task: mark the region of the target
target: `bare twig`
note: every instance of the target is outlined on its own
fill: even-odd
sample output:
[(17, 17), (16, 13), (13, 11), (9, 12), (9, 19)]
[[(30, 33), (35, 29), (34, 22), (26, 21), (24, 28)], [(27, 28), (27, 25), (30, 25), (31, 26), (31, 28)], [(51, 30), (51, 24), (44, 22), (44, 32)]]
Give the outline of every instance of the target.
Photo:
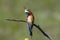
[(44, 36), (45, 36), (50, 40), (52, 40), (48, 34), (44, 32), (40, 26), (35, 24), (33, 25), (40, 30)]
[[(41, 31), (44, 36), (45, 36), (50, 40), (52, 40), (49, 35), (46, 34), (39, 25), (33, 24), (33, 25)], [(22, 22), (28, 23), (24, 20), (20, 20), (12, 19), (7, 19), (5, 20), (11, 21)]]

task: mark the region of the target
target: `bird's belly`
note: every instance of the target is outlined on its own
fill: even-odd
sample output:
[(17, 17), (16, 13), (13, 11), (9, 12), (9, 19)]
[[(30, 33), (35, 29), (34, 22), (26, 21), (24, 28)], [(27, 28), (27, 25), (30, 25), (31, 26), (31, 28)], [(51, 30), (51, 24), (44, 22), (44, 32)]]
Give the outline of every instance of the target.
[(27, 22), (31, 23), (32, 21), (31, 17), (29, 16), (27, 20)]
[(29, 20), (26, 21), (29, 23), (33, 22), (29, 19)]

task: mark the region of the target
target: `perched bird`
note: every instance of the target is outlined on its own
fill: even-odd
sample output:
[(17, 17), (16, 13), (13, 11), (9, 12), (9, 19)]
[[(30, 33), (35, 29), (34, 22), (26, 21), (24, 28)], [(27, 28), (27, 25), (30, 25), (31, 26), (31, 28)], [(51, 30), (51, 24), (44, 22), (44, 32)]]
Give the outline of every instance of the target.
[[(35, 24), (34, 21), (34, 15), (33, 14), (29, 9), (25, 8), (24, 7), (25, 11), (24, 9), (25, 12), (27, 17), (26, 20), (21, 20), (11, 19), (7, 19), (5, 20), (11, 21), (22, 22), (24, 22), (28, 24), (28, 28), (30, 33), (31, 39), (33, 34), (32, 31), (34, 25), (37, 29), (38, 27), (38, 30), (42, 32), (42, 34), (48, 38), (49, 40), (53, 40), (52, 39), (48, 34), (44, 32), (40, 26)], [(24, 39), (28, 40), (28, 38), (26, 38)]]
[(33, 26), (34, 22), (34, 17), (32, 13), (29, 9), (25, 8), (25, 12), (27, 17), (26, 19), (28, 26), (28, 27), (30, 34), (31, 38), (33, 34), (32, 31)]
[(29, 9), (25, 8), (25, 12), (27, 17), (26, 20), (26, 21), (28, 25), (29, 30), (31, 38), (32, 38), (33, 33), (32, 32), (33, 26), (34, 26), (39, 29), (42, 33), (42, 34), (48, 38), (50, 39), (48, 40), (53, 40), (49, 37), (50, 36), (46, 34), (39, 26), (38, 24), (38, 27), (35, 23), (34, 25), (34, 15), (33, 14)]

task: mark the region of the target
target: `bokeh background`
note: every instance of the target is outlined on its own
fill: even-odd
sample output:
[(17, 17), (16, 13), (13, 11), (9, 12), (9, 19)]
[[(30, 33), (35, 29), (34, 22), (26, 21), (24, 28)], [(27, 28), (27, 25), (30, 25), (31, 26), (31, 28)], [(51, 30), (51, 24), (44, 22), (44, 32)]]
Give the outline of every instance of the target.
[[(24, 40), (26, 36), (27, 37), (30, 38), (29, 34), (28, 27), (26, 25), (28, 24), (24, 23), (12, 22), (10, 22), (4, 19), (10, 18), (11, 19), (21, 19), (25, 20), (26, 18), (26, 16), (24, 12), (24, 8), (25, 6), (29, 8), (33, 13), (35, 17), (35, 23), (40, 25), (43, 30), (48, 34), (55, 40), (60, 40), (60, 0), (0, 0), (0, 40)], [(34, 27), (33, 30), (33, 36), (32, 40), (48, 40), (38, 29)], [(30, 40), (31, 40), (32, 39), (30, 39)]]

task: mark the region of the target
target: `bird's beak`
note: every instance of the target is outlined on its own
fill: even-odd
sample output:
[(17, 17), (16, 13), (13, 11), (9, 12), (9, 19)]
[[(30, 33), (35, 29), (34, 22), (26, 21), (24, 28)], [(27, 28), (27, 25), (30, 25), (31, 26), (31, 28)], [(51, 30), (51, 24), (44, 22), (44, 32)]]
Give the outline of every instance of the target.
[(25, 11), (25, 12), (29, 12), (26, 8)]
[(28, 8), (24, 7), (24, 11), (26, 12), (30, 12), (28, 10)]

